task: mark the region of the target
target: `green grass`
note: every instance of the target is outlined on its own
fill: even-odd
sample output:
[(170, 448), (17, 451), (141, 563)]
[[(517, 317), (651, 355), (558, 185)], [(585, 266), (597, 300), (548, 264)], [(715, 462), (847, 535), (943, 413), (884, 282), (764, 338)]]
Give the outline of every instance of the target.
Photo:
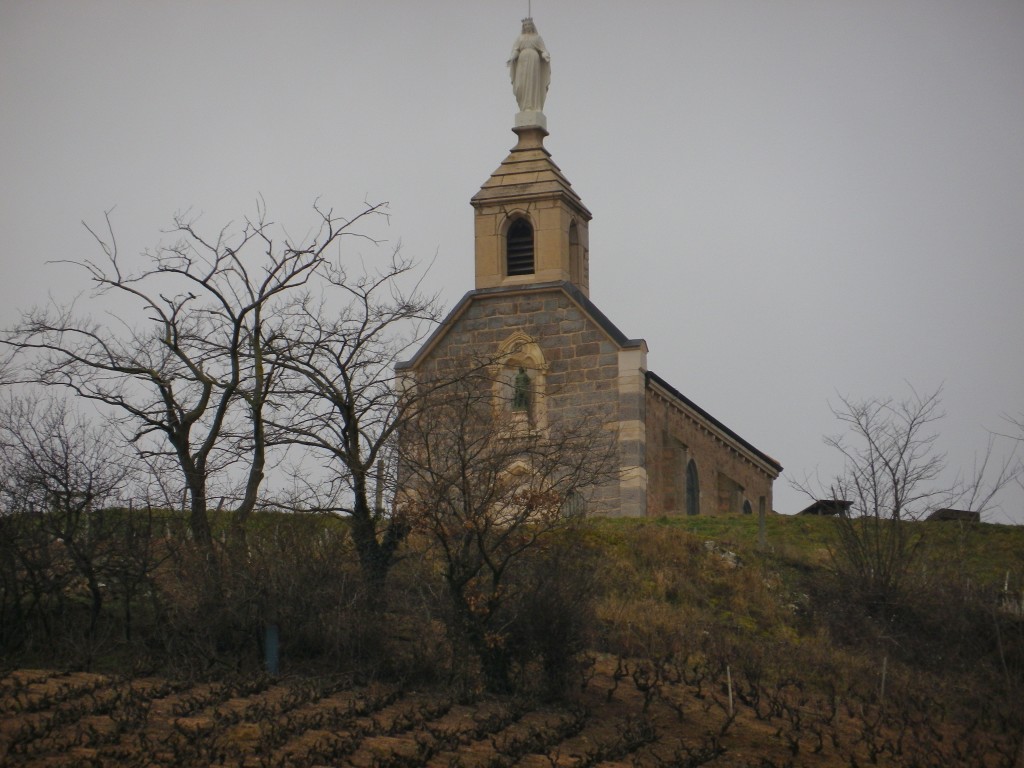
[[(765, 522), (767, 550), (760, 554), (758, 547), (758, 522), (756, 516), (703, 516), (648, 519), (606, 518), (594, 522), (594, 539), (613, 547), (620, 547), (640, 529), (650, 527), (667, 531), (681, 531), (703, 541), (714, 541), (748, 559), (764, 557), (791, 562), (794, 566), (815, 569), (828, 566), (829, 546), (834, 539), (835, 519), (828, 517), (769, 515)], [(1024, 569), (1024, 527), (982, 523), (966, 524), (955, 522), (909, 522), (909, 526), (923, 537), (924, 557), (933, 562), (962, 569), (962, 573), (979, 585), (1002, 584), (1009, 572), (1011, 585), (1020, 585)]]
[(981, 523), (969, 524), (947, 521), (914, 523), (915, 528), (923, 532), (924, 537), (925, 557), (932, 563), (957, 570), (980, 586), (1002, 586), (1008, 577), (1010, 589), (1024, 589), (1024, 527)]

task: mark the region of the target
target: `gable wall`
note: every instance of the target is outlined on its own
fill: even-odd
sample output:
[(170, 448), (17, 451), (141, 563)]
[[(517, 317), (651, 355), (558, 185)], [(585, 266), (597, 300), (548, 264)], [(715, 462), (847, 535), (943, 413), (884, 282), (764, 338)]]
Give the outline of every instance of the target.
[[(617, 426), (620, 419), (619, 347), (560, 290), (524, 294), (502, 294), (475, 298), (418, 365), (419, 374), (428, 378), (434, 373), (458, 368), (460, 361), (493, 358), (502, 343), (519, 330), (528, 335), (541, 347), (547, 367), (544, 377), (546, 421), (554, 429), (560, 420), (590, 418), (598, 419), (617, 438)], [(587, 514), (604, 515), (623, 514), (620, 496), (620, 483), (616, 480), (596, 488), (587, 500)], [(634, 440), (626, 442), (618, 440), (622, 461), (632, 464), (638, 458), (631, 456), (643, 448)], [(633, 396), (633, 419), (642, 419), (642, 391)], [(644, 500), (638, 498), (632, 505), (640, 504), (632, 514), (642, 514)]]
[(696, 464), (699, 480), (699, 515), (710, 515), (741, 513), (744, 499), (749, 501), (753, 515), (758, 513), (759, 501), (763, 496), (766, 512), (772, 511), (772, 482), (774, 477), (750, 459), (742, 448), (723, 436), (697, 414), (692, 413), (670, 396), (649, 385), (646, 391), (646, 446), (648, 482), (647, 515), (656, 517), (686, 514), (685, 482), (687, 461), (692, 458)]

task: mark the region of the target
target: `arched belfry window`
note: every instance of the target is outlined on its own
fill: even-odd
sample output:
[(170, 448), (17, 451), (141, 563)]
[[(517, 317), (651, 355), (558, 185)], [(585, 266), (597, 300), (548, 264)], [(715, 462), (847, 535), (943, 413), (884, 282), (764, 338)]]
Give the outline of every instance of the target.
[(695, 462), (691, 459), (687, 464), (686, 473), (686, 514), (691, 516), (699, 514), (699, 480)]
[(517, 218), (510, 225), (506, 236), (507, 276), (534, 274), (534, 234), (532, 226), (526, 218)]

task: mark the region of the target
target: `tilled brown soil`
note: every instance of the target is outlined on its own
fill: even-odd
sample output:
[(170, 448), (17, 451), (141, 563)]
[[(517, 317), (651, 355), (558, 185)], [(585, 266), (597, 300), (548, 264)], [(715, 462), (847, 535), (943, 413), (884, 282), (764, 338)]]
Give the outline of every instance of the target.
[(245, 680), (196, 684), (149, 678), (122, 680), (96, 674), (21, 669), (0, 677), (0, 766), (323, 766), (473, 768), (584, 766), (786, 766), (947, 765), (1014, 766), (1017, 736), (986, 733), (974, 726), (937, 721), (926, 712), (888, 712), (884, 707), (781, 688), (756, 692), (737, 683), (730, 708), (729, 682), (650, 663), (599, 657), (585, 686), (571, 702), (552, 705), (526, 699), (479, 696), (471, 704), (455, 702), (447, 693), (409, 691), (386, 685), (355, 687), (326, 679)]

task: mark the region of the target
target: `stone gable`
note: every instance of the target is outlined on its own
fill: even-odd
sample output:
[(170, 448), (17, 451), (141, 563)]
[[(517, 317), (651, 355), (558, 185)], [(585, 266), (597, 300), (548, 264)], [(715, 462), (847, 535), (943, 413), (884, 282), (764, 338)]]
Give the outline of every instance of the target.
[[(622, 345), (563, 288), (558, 285), (542, 289), (472, 294), (443, 324), (439, 334), (430, 340), (420, 355), (404, 367), (414, 369), (417, 381), (450, 375), (471, 361), (484, 364), (511, 356), (500, 365), (495, 379), (507, 382), (509, 394), (517, 367), (523, 366), (537, 387), (533, 428), (557, 430), (559, 423), (599, 422), (617, 442), (622, 472), (638, 472), (643, 466), (642, 430), (623, 428), (626, 423), (642, 424), (643, 397), (636, 385), (643, 379), (639, 366), (634, 371), (622, 370), (621, 362), (632, 350)], [(641, 495), (626, 488), (628, 499), (622, 497), (623, 481), (614, 481), (595, 489), (587, 501), (587, 513), (600, 515), (643, 514), (645, 500)], [(529, 345), (535, 351), (525, 357), (516, 355)], [(499, 396), (497, 409), (504, 407)]]

